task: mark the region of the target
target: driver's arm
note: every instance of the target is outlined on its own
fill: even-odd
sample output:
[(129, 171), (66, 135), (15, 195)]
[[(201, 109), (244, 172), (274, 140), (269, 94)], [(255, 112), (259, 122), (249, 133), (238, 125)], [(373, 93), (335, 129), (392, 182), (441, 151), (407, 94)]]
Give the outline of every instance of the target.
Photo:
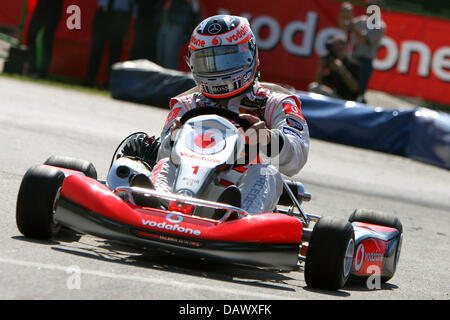
[(301, 104), (299, 99), (294, 96), (279, 95), (274, 97), (272, 101), (268, 101), (266, 111), (266, 121), (268, 126), (271, 131), (279, 135), (283, 142), (278, 154), (274, 156), (262, 159), (277, 167), (281, 173), (288, 176), (292, 176), (298, 173), (306, 163), (309, 150), (309, 133), (306, 121), (301, 112)]
[(159, 150), (157, 159), (158, 161), (163, 158), (169, 157), (171, 152), (172, 146), (172, 134), (175, 130), (177, 126), (181, 128), (181, 124), (179, 122), (180, 117), (189, 110), (183, 102), (177, 98), (171, 99), (171, 110), (167, 117), (163, 128), (161, 134), (161, 145)]

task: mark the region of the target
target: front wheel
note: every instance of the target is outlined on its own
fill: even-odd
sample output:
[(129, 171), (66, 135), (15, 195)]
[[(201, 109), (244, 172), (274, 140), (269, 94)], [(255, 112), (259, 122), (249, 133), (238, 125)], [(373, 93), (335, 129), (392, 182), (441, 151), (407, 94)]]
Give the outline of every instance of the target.
[(305, 264), (305, 280), (308, 286), (316, 289), (335, 290), (341, 289), (345, 284), (349, 277), (352, 265), (355, 248), (354, 230), (351, 224), (344, 220), (332, 217), (322, 217), (316, 224), (313, 229), (307, 252)]
[(24, 176), (21, 183), (18, 195), (16, 209), (16, 221), (18, 229), (24, 236), (35, 239), (48, 240), (59, 231), (60, 225), (55, 222), (53, 218), (54, 214), (54, 208), (56, 195), (64, 180), (64, 173), (56, 168), (47, 166), (36, 166), (29, 169)]

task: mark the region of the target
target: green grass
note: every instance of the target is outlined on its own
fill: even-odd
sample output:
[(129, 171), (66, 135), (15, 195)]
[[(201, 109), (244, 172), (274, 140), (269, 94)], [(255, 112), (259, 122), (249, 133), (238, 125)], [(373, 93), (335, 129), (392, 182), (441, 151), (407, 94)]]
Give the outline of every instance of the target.
[(433, 102), (425, 101), (424, 103), (424, 107), (427, 108), (432, 109), (438, 111), (444, 111), (442, 112), (450, 113), (450, 106), (448, 105), (441, 104)]

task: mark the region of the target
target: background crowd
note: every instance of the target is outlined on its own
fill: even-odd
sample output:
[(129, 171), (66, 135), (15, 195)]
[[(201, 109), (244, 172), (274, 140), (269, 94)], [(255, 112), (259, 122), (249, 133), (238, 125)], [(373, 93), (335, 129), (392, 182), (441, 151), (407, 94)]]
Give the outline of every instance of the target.
[[(355, 17), (354, 16), (352, 3), (344, 2), (341, 7), (337, 23), (340, 29), (344, 30), (344, 35), (336, 35), (328, 39), (326, 43), (327, 54), (320, 59), (315, 81), (309, 85), (309, 91), (347, 100), (366, 102), (364, 96), (371, 76), (373, 72), (373, 61), (376, 57), (381, 40), (385, 33), (386, 25), (382, 19), (379, 20), (379, 25), (373, 26), (372, 21), (368, 22), (371, 14), (376, 14), (376, 11), (367, 10), (370, 13)], [(366, 0), (366, 7), (373, 5), (382, 6), (382, 0)]]
[[(129, 31), (133, 18), (134, 38), (129, 58), (130, 60), (147, 59), (169, 69), (177, 69), (180, 49), (188, 40), (191, 32), (201, 19), (200, 9), (198, 0), (97, 0), (98, 8), (92, 23), (91, 46), (87, 71), (83, 81), (84, 86), (94, 86), (105, 48), (108, 48), (108, 70), (115, 63), (120, 61), (124, 40)], [(347, 100), (365, 102), (364, 95), (373, 71), (373, 61), (376, 57), (380, 42), (385, 33), (385, 23), (381, 20), (380, 25), (375, 28), (369, 28), (368, 20), (370, 15), (355, 16), (351, 2), (344, 2), (335, 23), (344, 32), (328, 39), (326, 43), (327, 55), (320, 58), (315, 81), (309, 85), (309, 91)], [(32, 17), (27, 36), (27, 43), (29, 50), (29, 73), (43, 78), (47, 77), (51, 61), (53, 40), (63, 9), (63, 0), (39, 0)], [(44, 27), (44, 33), (42, 37), (43, 57), (39, 66), (36, 65), (36, 40), (38, 33)], [(383, 0), (366, 0), (366, 6), (376, 5), (381, 6)]]
[[(98, 7), (92, 23), (91, 45), (88, 68), (83, 82), (84, 86), (94, 86), (96, 76), (100, 66), (104, 50), (108, 48), (108, 67), (120, 61), (124, 40), (129, 31), (132, 19), (135, 18), (134, 29), (134, 38), (130, 56), (130, 60), (141, 59), (148, 59), (166, 68), (177, 69), (179, 49), (188, 39), (192, 30), (201, 21), (200, 8), (197, 0), (97, 0)], [(64, 0), (39, 0), (32, 17), (26, 41), (29, 51), (28, 74), (43, 78), (47, 77), (52, 54), (52, 46), (57, 26), (62, 15), (63, 5)], [(36, 65), (36, 39), (40, 30), (44, 29), (42, 37), (43, 58), (39, 66)]]

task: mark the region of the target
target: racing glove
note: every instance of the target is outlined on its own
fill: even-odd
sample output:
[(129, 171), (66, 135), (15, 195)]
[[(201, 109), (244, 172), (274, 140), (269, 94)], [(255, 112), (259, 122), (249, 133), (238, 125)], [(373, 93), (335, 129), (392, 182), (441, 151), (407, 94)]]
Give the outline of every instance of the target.
[(160, 138), (155, 138), (155, 136), (150, 137), (143, 133), (130, 137), (123, 148), (121, 152), (123, 156), (135, 157), (142, 161), (146, 163), (152, 168), (156, 163), (157, 156), (158, 150), (160, 146)]

